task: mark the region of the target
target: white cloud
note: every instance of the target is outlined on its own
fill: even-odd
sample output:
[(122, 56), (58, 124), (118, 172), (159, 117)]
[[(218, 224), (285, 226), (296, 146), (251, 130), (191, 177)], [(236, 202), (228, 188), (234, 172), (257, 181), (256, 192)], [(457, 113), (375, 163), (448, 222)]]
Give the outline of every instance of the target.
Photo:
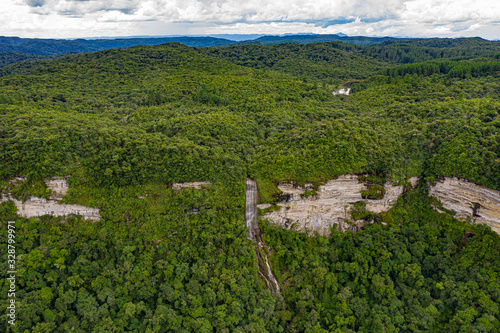
[[(227, 33), (270, 33), (301, 32), (332, 33), (341, 31), (348, 34), (374, 35), (441, 36), (458, 36), (476, 33), (480, 33), (487, 38), (500, 38), (498, 26), (500, 19), (500, 2), (489, 0), (272, 0), (69, 0), (1, 0), (7, 3), (2, 5), (0, 35), (8, 35), (60, 37), (75, 37), (105, 35), (132, 35), (146, 32), (152, 34)], [(168, 27), (168, 31), (156, 31), (159, 25), (153, 22), (163, 22), (163, 27)], [(175, 26), (183, 30), (178, 32)]]

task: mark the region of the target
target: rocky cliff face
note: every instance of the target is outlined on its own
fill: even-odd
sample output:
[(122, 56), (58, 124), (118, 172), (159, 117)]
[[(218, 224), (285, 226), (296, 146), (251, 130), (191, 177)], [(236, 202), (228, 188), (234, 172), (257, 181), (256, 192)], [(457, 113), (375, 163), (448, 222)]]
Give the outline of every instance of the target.
[[(493, 231), (500, 233), (500, 192), (482, 187), (467, 181), (455, 178), (445, 178), (444, 181), (437, 183), (430, 188), (430, 195), (438, 199), (444, 209), (455, 211), (455, 217), (459, 219), (470, 219), (472, 223), (483, 223), (489, 225)], [(435, 207), (436, 210), (441, 211), (438, 207)]]
[[(329, 235), (331, 227), (338, 225), (340, 230), (353, 230), (362, 225), (365, 221), (353, 221), (351, 214), (352, 204), (358, 202), (364, 202), (368, 211), (376, 214), (389, 210), (394, 204), (403, 191), (403, 186), (395, 186), (390, 182), (385, 182), (385, 196), (379, 200), (363, 199), (361, 191), (366, 190), (366, 184), (359, 181), (356, 175), (344, 175), (319, 187), (316, 195), (303, 196), (312, 190), (312, 184), (307, 184), (303, 187), (299, 187), (292, 184), (279, 184), (279, 189), (283, 192), (281, 196), (282, 202), (278, 204), (279, 209), (265, 214), (261, 217), (288, 229), (300, 232), (312, 233), (316, 232), (325, 236)], [(444, 180), (430, 187), (430, 195), (434, 197), (441, 203), (443, 208), (455, 212), (455, 217), (459, 219), (468, 219), (473, 223), (483, 223), (489, 225), (493, 231), (500, 233), (500, 192), (482, 187), (470, 182), (454, 178), (445, 178)], [(411, 186), (416, 187), (418, 178), (410, 178)], [(267, 204), (257, 206), (261, 209), (266, 209), (272, 205)], [(434, 208), (442, 213), (438, 206)]]
[[(304, 197), (306, 190), (311, 190), (311, 184), (307, 184), (303, 187), (298, 187), (291, 184), (282, 184), (278, 186), (286, 202), (278, 204), (280, 209), (266, 214), (262, 217), (287, 229), (308, 233), (317, 232), (321, 235), (327, 236), (332, 226), (338, 225), (342, 231), (352, 228), (352, 224), (361, 225), (364, 221), (352, 221), (351, 212), (352, 203), (359, 202), (364, 202), (368, 211), (378, 213), (389, 210), (403, 192), (403, 186), (394, 186), (392, 182), (385, 182), (385, 196), (379, 200), (363, 199), (361, 192), (367, 188), (365, 183), (359, 181), (357, 175), (344, 175), (319, 187), (317, 194)], [(271, 205), (258, 205), (263, 210)], [(416, 183), (416, 178), (411, 180), (412, 185)]]
[(29, 198), (28, 200), (24, 202), (7, 196), (3, 196), (1, 201), (12, 200), (18, 209), (18, 215), (25, 218), (38, 217), (46, 215), (56, 216), (68, 216), (72, 214), (81, 216), (85, 219), (92, 220), (99, 220), (100, 218), (99, 209), (91, 208), (79, 205), (69, 204), (60, 204), (55, 200), (47, 200), (42, 198), (34, 197)]
[(36, 217), (47, 215), (58, 216), (79, 215), (86, 219), (95, 221), (100, 219), (99, 209), (72, 204), (60, 204), (57, 200), (62, 198), (66, 193), (68, 189), (68, 185), (65, 178), (56, 177), (54, 178), (45, 180), (47, 187), (52, 190), (52, 196), (51, 200), (35, 197), (31, 197), (24, 202), (13, 198), (10, 194), (2, 195), (0, 201), (1, 202), (12, 200), (18, 209), (18, 215), (25, 218)]
[(58, 199), (62, 199), (66, 194), (68, 189), (68, 185), (67, 180), (70, 177), (53, 177), (53, 178), (45, 180), (48, 189), (52, 190), (52, 194), (51, 198), (56, 200)]
[(204, 181), (200, 182), (192, 182), (174, 183), (172, 184), (172, 188), (177, 190), (181, 190), (183, 188), (188, 188), (201, 189), (205, 186), (211, 185), (211, 182), (207, 181)]

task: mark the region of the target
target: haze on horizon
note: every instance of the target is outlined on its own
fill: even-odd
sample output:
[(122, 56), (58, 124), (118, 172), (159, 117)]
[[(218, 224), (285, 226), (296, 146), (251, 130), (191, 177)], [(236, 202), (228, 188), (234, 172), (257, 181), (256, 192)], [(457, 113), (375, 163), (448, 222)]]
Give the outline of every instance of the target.
[(341, 32), (349, 35), (411, 37), (481, 37), (487, 39), (500, 39), (500, 2), (488, 0), (359, 0), (348, 1), (342, 0), (206, 0), (4, 0), (0, 14), (0, 35), (30, 38), (67, 38), (150, 35), (270, 34), (301, 33), (333, 34)]

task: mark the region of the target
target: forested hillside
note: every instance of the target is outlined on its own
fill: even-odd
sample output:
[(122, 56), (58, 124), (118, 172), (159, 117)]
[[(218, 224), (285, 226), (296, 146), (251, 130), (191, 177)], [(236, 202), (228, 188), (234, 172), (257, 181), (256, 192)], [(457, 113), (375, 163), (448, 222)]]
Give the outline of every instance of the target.
[(44, 60), (45, 59), (49, 60), (53, 58), (53, 57), (34, 55), (36, 54), (29, 54), (13, 52), (0, 52), (0, 68), (3, 67), (19, 62), (28, 61)]
[[(0, 69), (0, 189), (4, 192), (50, 196), (43, 180), (55, 176), (69, 176), (70, 189), (62, 202), (100, 208), (101, 221), (84, 221), (80, 216), (20, 218), (12, 201), (0, 203), (1, 222), (16, 220), (18, 321), (15, 328), (1, 320), (1, 332), (403, 332), (500, 332), (500, 238), (486, 226), (470, 224), (431, 209), (435, 203), (428, 196), (428, 184), (442, 177), (460, 177), (492, 189), (500, 190), (500, 43), (471, 39), (444, 45), (417, 40), (371, 46), (357, 46), (335, 42), (311, 44), (243, 45), (220, 48), (195, 48), (176, 43), (107, 50), (41, 61), (19, 62)], [(353, 173), (406, 184), (410, 177), (421, 177), (417, 188), (408, 187), (391, 211), (378, 214), (357, 233), (332, 230), (330, 237), (310, 236), (283, 229), (266, 221), (260, 221), (261, 240), (270, 247), (267, 254), (282, 291), (271, 295), (259, 273), (253, 241), (248, 241), (244, 217), (246, 177), (257, 180), (261, 203), (280, 201), (277, 182), (291, 181), (318, 185), (341, 175)], [(203, 189), (173, 189), (173, 182), (210, 181)], [(8, 181), (19, 175), (28, 179), (18, 187)], [(352, 88), (349, 96), (331, 94), (341, 88)], [(3, 281), (1, 299), (6, 302), (8, 283)], [(1, 246), (7, 243), (7, 228), (2, 228)], [(0, 263), (3, 272), (7, 271), (7, 262)]]
[(413, 39), (402, 42), (388, 41), (377, 45), (373, 45), (364, 49), (364, 53), (374, 56), (379, 59), (383, 59), (395, 61), (401, 63), (410, 63), (449, 58), (464, 59), (487, 55), (499, 54), (500, 50), (498, 41), (490, 41), (479, 38), (471, 38), (449, 39), (443, 39)]
[(219, 48), (210, 48), (198, 49), (200, 53), (220, 58), (239, 65), (254, 68), (267, 68), (277, 71), (292, 74), (303, 81), (314, 79), (331, 84), (339, 84), (341, 80), (364, 79), (372, 75), (378, 70), (389, 67), (387, 63), (360, 54), (360, 48), (349, 44), (334, 42), (330, 43), (322, 43), (302, 44), (288, 43), (269, 46), (253, 45), (236, 46)]

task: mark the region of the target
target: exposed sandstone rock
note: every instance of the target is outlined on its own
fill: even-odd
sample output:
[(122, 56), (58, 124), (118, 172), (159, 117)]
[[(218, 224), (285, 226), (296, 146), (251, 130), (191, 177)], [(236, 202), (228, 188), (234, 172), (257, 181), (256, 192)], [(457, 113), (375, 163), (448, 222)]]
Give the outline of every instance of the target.
[(183, 188), (189, 188), (202, 189), (202, 186), (211, 185), (211, 182), (207, 181), (202, 181), (204, 182), (191, 182), (173, 183), (171, 188), (179, 190)]
[[(47, 188), (52, 190), (52, 199), (48, 200), (32, 196), (27, 201), (23, 202), (14, 198), (9, 194), (2, 194), (0, 201), (1, 203), (12, 199), (18, 210), (18, 215), (25, 218), (38, 217), (46, 215), (57, 216), (79, 215), (86, 219), (95, 221), (100, 219), (99, 209), (73, 204), (61, 204), (57, 201), (63, 198), (67, 191), (68, 190), (67, 177), (56, 177), (44, 180), (47, 186)], [(9, 182), (14, 185), (26, 180), (26, 178), (18, 177)]]
[[(357, 175), (344, 175), (319, 187), (317, 194), (306, 197), (302, 197), (307, 187), (297, 187), (292, 184), (281, 184), (277, 186), (283, 193), (282, 197), (288, 195), (289, 201), (278, 204), (281, 209), (268, 213), (262, 217), (285, 228), (301, 232), (317, 232), (321, 235), (329, 235), (331, 227), (337, 224), (342, 231), (362, 226), (363, 221), (351, 221), (351, 204), (360, 201), (365, 202), (368, 211), (378, 213), (389, 210), (403, 192), (403, 186), (393, 186), (392, 182), (386, 182), (385, 187), (386, 192), (384, 198), (380, 200), (363, 199), (361, 193), (366, 187), (364, 183), (359, 182)], [(263, 205), (258, 205), (262, 209), (268, 208)]]
[(336, 91), (333, 91), (332, 94), (334, 95), (338, 95), (342, 94), (345, 95), (349, 95), (351, 88), (346, 88), (348, 89), (343, 88)]
[[(482, 187), (467, 181), (455, 178), (445, 178), (443, 182), (439, 182), (430, 188), (430, 194), (438, 199), (442, 204), (444, 209), (455, 211), (455, 217), (461, 219), (469, 219), (474, 223), (483, 223), (489, 225), (493, 231), (500, 233), (500, 192)], [(434, 208), (439, 211), (438, 207)]]
[(55, 200), (48, 200), (36, 197), (32, 197), (23, 203), (22, 201), (13, 198), (9, 196), (2, 196), (1, 202), (12, 200), (18, 209), (18, 215), (25, 218), (38, 217), (45, 215), (58, 216), (67, 216), (72, 214), (81, 216), (85, 219), (92, 220), (100, 220), (99, 209), (91, 208), (74, 204), (60, 204)]
[(52, 190), (52, 199), (62, 199), (66, 194), (68, 189), (67, 178), (69, 177), (53, 177), (53, 178), (45, 180), (48, 189)]
[(417, 185), (419, 180), (419, 177), (412, 177), (408, 180), (409, 182), (412, 187), (412, 188), (416, 188)]
[(18, 184), (25, 181), (29, 178), (18, 176), (8, 182), (14, 185), (20, 185)]

